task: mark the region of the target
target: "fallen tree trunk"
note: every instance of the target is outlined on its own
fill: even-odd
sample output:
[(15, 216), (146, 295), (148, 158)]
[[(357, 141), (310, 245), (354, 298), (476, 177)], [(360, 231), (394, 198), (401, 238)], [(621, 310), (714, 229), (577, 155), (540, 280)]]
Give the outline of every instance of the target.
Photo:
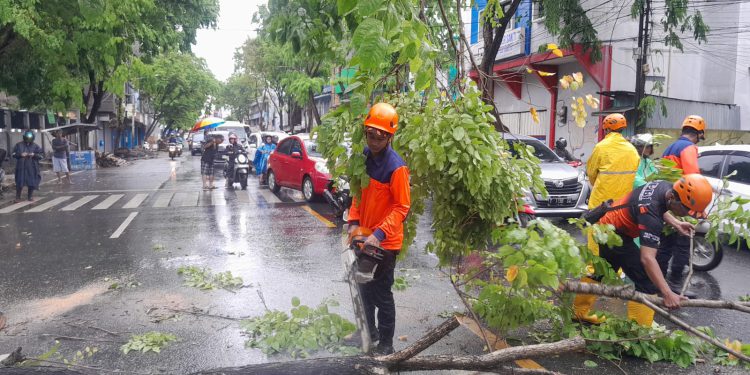
[[(280, 362), (219, 369), (212, 371), (200, 372), (196, 374), (251, 374), (262, 375), (303, 374), (384, 374), (393, 371), (452, 370), (466, 370), (487, 371), (507, 373), (514, 372), (518, 370), (502, 365), (507, 362), (519, 359), (547, 356), (567, 352), (582, 350), (585, 346), (585, 341), (581, 336), (552, 343), (513, 347), (478, 356), (458, 356), (442, 355), (418, 357), (409, 359), (402, 362), (386, 362), (384, 357), (355, 356), (332, 358), (320, 358), (287, 362)], [(548, 371), (535, 371), (531, 373), (553, 373)]]

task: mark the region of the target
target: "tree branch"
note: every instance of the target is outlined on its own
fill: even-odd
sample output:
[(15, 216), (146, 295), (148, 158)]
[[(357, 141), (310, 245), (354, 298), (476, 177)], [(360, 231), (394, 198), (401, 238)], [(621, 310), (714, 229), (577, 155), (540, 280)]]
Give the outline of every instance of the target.
[(480, 356), (462, 356), (458, 357), (445, 355), (425, 356), (410, 359), (393, 366), (392, 370), (407, 371), (432, 370), (448, 370), (491, 371), (497, 369), (498, 364), (514, 360), (546, 356), (585, 349), (585, 341), (581, 336), (552, 343), (511, 347), (499, 350)]
[(393, 363), (400, 362), (412, 358), (432, 345), (454, 330), (460, 325), (458, 321), (455, 317), (451, 317), (438, 326), (434, 328), (410, 346), (404, 349), (389, 355), (378, 358), (381, 361), (388, 363)]

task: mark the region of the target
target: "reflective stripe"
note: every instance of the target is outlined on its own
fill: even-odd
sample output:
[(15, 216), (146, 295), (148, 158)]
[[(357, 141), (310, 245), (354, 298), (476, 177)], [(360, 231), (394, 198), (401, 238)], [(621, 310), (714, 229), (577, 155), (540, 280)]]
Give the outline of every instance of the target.
[(599, 174), (606, 175), (623, 175), (636, 174), (637, 171), (600, 171)]

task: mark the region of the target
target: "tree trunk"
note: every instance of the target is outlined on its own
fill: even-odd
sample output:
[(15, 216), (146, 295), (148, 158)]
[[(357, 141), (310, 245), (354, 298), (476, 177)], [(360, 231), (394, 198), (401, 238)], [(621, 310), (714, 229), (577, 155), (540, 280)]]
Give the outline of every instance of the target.
[[(321, 118), (316, 105), (315, 104), (314, 94), (312, 90), (310, 89), (308, 94), (309, 96), (309, 104), (311, 108), (311, 111), (313, 118), (315, 121), (313, 125), (320, 125), (321, 123)], [(309, 128), (308, 131), (309, 133)]]
[[(103, 87), (105, 81), (101, 80), (95, 85), (95, 74), (92, 70), (89, 73), (90, 82), (90, 86), (89, 95), (87, 95), (87, 102), (84, 104), (88, 105), (88, 98), (90, 94), (93, 98), (93, 102), (89, 111), (88, 112), (85, 122), (92, 124), (96, 123), (96, 119), (105, 93)], [(94, 92), (90, 92), (92, 87), (96, 87), (95, 88)]]
[(121, 138), (122, 133), (124, 129), (124, 123), (122, 115), (122, 99), (119, 98), (115, 99), (116, 111), (116, 126), (117, 134), (116, 134), (113, 146), (113, 151), (118, 148)]

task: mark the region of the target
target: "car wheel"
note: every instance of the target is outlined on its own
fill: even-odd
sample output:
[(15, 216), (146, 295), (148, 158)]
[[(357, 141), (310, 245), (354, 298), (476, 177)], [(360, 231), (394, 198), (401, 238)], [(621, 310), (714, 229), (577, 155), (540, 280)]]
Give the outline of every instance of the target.
[(305, 199), (307, 202), (311, 202), (315, 201), (317, 197), (316, 196), (314, 192), (314, 187), (311, 178), (308, 176), (306, 176), (303, 181), (302, 185), (302, 189), (303, 195)]
[(527, 227), (529, 222), (536, 219), (534, 215), (526, 213), (519, 213), (519, 223), (522, 228), (523, 228)]
[(723, 257), (723, 251), (720, 244), (717, 246), (709, 241), (703, 236), (695, 236), (694, 239), (693, 258), (692, 256), (693, 268), (696, 271), (710, 271), (717, 267), (720, 263)]
[(280, 187), (277, 183), (274, 172), (270, 170), (266, 173), (268, 173), (268, 184), (269, 188), (272, 192), (277, 193), (280, 191)]

